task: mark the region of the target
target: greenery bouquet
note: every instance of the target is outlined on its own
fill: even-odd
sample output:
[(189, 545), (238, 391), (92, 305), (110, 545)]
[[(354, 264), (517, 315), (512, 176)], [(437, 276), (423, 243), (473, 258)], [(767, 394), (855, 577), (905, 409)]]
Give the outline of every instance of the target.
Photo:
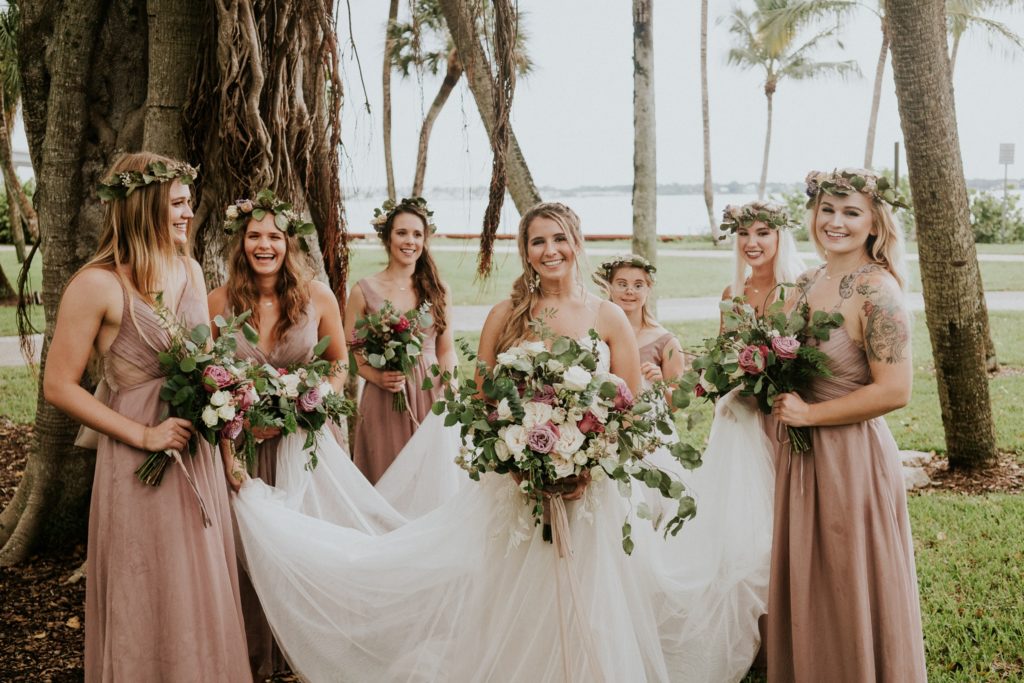
[[(400, 313), (390, 301), (385, 300), (380, 310), (357, 321), (350, 346), (353, 352), (360, 354), (371, 367), (384, 371), (400, 371), (407, 376), (411, 375), (422, 352), (425, 331), (433, 322), (429, 309), (429, 303), (423, 303), (419, 308)], [(399, 413), (408, 410), (405, 391), (394, 393), (392, 408)]]

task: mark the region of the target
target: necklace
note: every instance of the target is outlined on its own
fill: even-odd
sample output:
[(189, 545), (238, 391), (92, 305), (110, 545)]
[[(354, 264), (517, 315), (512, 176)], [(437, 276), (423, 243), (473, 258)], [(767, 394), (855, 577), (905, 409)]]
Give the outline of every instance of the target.
[(272, 300), (273, 301), (265, 302), (261, 301), (258, 303), (262, 306), (266, 306), (269, 307), (274, 305), (276, 302)]

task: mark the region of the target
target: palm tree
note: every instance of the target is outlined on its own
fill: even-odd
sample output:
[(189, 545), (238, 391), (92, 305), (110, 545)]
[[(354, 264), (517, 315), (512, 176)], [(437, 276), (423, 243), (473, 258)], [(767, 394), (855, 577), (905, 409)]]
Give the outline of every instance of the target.
[(1003, 23), (983, 16), (983, 12), (1022, 5), (1021, 0), (946, 0), (947, 30), (952, 42), (950, 49), (951, 72), (955, 71), (955, 67), (962, 36), (969, 30), (976, 29), (984, 32), (991, 47), (998, 42), (1002, 42), (1009, 50), (1024, 50), (1024, 39)]
[(653, 263), (656, 258), (657, 223), (656, 218), (657, 201), (655, 100), (654, 81), (653, 30), (653, 0), (633, 0), (633, 6), (634, 116), (634, 179), (632, 197), (633, 226), (632, 251), (646, 258)]
[(394, 41), (393, 34), (397, 19), (399, 0), (390, 0), (389, 13), (386, 31), (382, 80), (383, 100), (382, 113), (383, 135), (387, 191), (388, 199), (395, 200), (396, 196), (392, 151), (391, 90), (391, 80), (392, 66), (391, 57), (394, 47)]
[[(451, 38), (439, 0), (418, 0), (412, 4), (413, 14), (409, 22), (396, 22), (390, 27), (385, 58), (393, 71), (407, 79), (414, 71), (427, 72), (436, 76), (445, 65), (445, 76), (421, 124), (412, 194), (417, 197), (423, 192), (428, 154), (429, 141), (433, 126), (453, 91), (465, 72), (465, 67)], [(519, 76), (527, 75), (532, 69), (532, 63), (526, 51), (528, 36), (520, 25), (516, 34), (515, 57), (516, 70)]]
[(767, 122), (762, 169), (758, 191), (759, 198), (764, 199), (771, 143), (773, 98), (779, 84), (783, 79), (802, 80), (834, 75), (844, 78), (851, 74), (861, 74), (855, 61), (813, 61), (812, 55), (824, 41), (834, 36), (836, 28), (829, 28), (816, 33), (803, 43), (797, 44), (798, 29), (765, 31), (766, 13), (787, 7), (796, 0), (755, 0), (756, 10), (750, 14), (735, 6), (730, 16), (729, 30), (735, 37), (736, 45), (728, 51), (728, 63), (744, 69), (758, 69), (764, 72), (764, 91), (767, 102)]
[(715, 218), (714, 209), (714, 199), (711, 168), (710, 147), (710, 131), (709, 98), (707, 66), (707, 38), (708, 16), (708, 0), (701, 0), (700, 62), (701, 84), (703, 147), (704, 173), (703, 189), (713, 244), (717, 245), (719, 241), (719, 225)]

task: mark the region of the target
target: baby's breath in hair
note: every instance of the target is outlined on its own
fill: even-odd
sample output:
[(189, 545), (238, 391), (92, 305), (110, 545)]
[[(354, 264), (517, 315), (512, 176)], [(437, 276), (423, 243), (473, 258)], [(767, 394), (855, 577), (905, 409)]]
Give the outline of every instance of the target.
[[(231, 236), (246, 226), (249, 220), (261, 220), (269, 213), (274, 215), (274, 226), (291, 237), (298, 237), (315, 234), (315, 226), (310, 222), (304, 220), (301, 215), (292, 208), (292, 204), (278, 199), (270, 189), (264, 189), (257, 193), (254, 199), (245, 198), (236, 200), (225, 209), (224, 231)], [(299, 240), (299, 244), (304, 250), (309, 248), (303, 240)]]

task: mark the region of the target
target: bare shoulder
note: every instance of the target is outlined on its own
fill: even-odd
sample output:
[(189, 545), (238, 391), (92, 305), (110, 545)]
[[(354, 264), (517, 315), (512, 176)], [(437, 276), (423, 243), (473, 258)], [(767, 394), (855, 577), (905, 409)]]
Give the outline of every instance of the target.
[(732, 291), (732, 285), (727, 285), (724, 289), (720, 298), (724, 301), (730, 300), (733, 298)]
[(600, 300), (597, 321), (597, 322), (603, 337), (607, 340), (610, 335), (616, 335), (622, 333), (623, 330), (628, 330), (632, 335), (632, 330), (624, 312), (620, 307), (607, 300)]
[(863, 345), (869, 360), (893, 364), (901, 363), (909, 357), (910, 327), (904, 294), (894, 277), (882, 267), (858, 275), (854, 288), (863, 334)]
[(210, 314), (214, 316), (225, 313), (227, 305), (227, 288), (225, 284), (210, 291), (207, 297)]
[(91, 265), (79, 271), (68, 284), (62, 296), (61, 309), (66, 312), (73, 312), (90, 316), (104, 316), (111, 315), (117, 318), (115, 309), (119, 310), (123, 300), (123, 286), (114, 270)]
[(110, 269), (98, 266), (88, 266), (76, 273), (67, 286), (65, 295), (74, 292), (93, 292), (110, 290), (120, 294), (122, 285), (114, 271)]
[(317, 306), (328, 306), (332, 305), (337, 306), (337, 300), (334, 293), (328, 285), (318, 280), (310, 280), (309, 287), (310, 295)]
[(511, 299), (505, 299), (494, 305), (489, 312), (485, 322), (485, 326), (493, 324), (503, 323), (510, 315), (512, 311), (512, 303)]

